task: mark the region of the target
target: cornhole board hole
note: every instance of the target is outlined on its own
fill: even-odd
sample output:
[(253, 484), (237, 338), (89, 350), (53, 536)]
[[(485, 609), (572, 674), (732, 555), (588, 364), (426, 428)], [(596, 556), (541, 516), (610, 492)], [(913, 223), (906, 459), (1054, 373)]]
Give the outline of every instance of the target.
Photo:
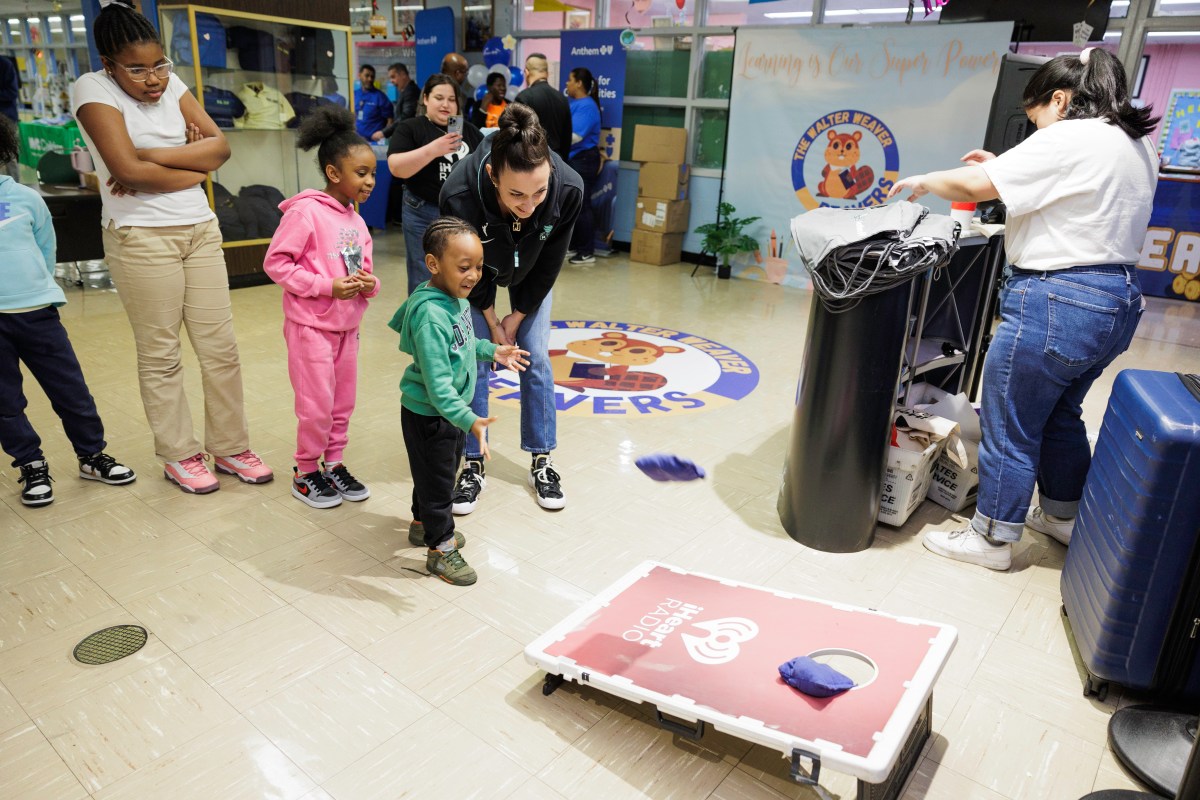
[[(956, 642), (957, 632), (952, 626), (892, 615), (745, 584), (653, 562), (644, 562), (524, 649), (527, 661), (547, 672), (543, 692), (546, 696), (568, 679), (631, 701), (655, 705), (659, 724), (680, 735), (699, 740), (708, 724), (739, 738), (777, 750), (792, 762), (791, 775), (800, 783), (817, 784), (822, 767), (857, 777), (859, 800), (891, 800), (898, 798), (930, 732), (933, 686)], [(827, 662), (855, 679), (857, 687), (831, 698), (810, 697), (786, 685), (778, 674), (778, 665), (803, 654)]]

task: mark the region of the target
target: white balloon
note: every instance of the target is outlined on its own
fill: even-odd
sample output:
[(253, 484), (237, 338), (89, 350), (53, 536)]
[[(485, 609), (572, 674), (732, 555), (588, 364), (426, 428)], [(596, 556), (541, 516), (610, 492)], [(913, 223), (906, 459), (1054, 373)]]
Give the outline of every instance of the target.
[(507, 90), (506, 95), (506, 99), (510, 102), (515, 101), (519, 92), (517, 87), (510, 86)]
[(480, 63), (472, 66), (468, 69), (466, 80), (472, 86), (477, 87), (485, 85), (486, 78), (488, 74), (488, 68)]
[(511, 72), (507, 66), (502, 64), (493, 65), (488, 71), (488, 75), (497, 73), (502, 76), (507, 84), (511, 79)]

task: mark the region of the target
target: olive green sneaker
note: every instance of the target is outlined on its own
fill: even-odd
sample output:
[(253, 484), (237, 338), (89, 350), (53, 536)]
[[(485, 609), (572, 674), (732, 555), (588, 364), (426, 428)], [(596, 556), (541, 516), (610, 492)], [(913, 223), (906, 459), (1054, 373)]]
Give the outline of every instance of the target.
[[(424, 536), (425, 533), (423, 523), (419, 521), (411, 521), (408, 531), (408, 540), (411, 546), (416, 547), (425, 547)], [(464, 547), (466, 542), (465, 537), (460, 531), (456, 530), (454, 535), (456, 549)]]
[(453, 585), (466, 586), (474, 584), (477, 580), (477, 572), (467, 564), (457, 549), (446, 552), (434, 549), (427, 552), (427, 568), (430, 573)]

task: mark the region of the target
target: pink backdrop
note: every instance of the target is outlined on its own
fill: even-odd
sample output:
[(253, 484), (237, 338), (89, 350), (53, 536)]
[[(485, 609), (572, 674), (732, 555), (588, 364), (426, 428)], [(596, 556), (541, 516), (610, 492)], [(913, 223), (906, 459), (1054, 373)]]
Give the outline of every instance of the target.
[[(1200, 89), (1200, 45), (1180, 44), (1160, 45), (1148, 45), (1144, 52), (1150, 59), (1140, 99), (1153, 107), (1157, 114), (1165, 113), (1172, 89)], [(1020, 52), (1029, 54), (1051, 56), (1075, 51), (1070, 44), (1030, 44), (1021, 46)], [(1156, 128), (1152, 140), (1157, 144), (1159, 132)], [(1115, 50), (1114, 46), (1105, 49)]]

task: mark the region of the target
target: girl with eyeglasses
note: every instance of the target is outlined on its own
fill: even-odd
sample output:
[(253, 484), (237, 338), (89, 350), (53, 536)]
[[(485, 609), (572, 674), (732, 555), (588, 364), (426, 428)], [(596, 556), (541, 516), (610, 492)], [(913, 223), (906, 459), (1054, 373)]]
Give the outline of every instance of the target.
[[(274, 475), (249, 446), (240, 367), (220, 231), (202, 185), (207, 175), (228, 160), (231, 151), (220, 130), (181, 81), (171, 80), (172, 63), (165, 57), (156, 29), (148, 19), (124, 3), (104, 0), (92, 31), (104, 69), (81, 76), (76, 82), (73, 110), (104, 185), (102, 219), (105, 256), (134, 333), (141, 396), (165, 478), (189, 493), (202, 494), (217, 490), (220, 484), (204, 462), (211, 453), (216, 469), (248, 483), (267, 483)], [(205, 410), (204, 446), (196, 438), (185, 392), (181, 361), (180, 325), (186, 329), (201, 370)]]

